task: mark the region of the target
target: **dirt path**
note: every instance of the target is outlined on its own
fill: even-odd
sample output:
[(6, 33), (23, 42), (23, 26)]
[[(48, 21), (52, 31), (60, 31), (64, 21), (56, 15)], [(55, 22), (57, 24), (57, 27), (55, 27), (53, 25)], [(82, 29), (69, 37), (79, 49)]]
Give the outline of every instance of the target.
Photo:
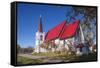
[(54, 59), (44, 56), (34, 56), (30, 54), (19, 54), (19, 56), (25, 57), (33, 59), (39, 59), (43, 60), (43, 63), (52, 63), (63, 62), (65, 60), (58, 59)]
[(43, 59), (48, 57), (45, 56), (34, 56), (30, 54), (19, 54), (19, 56), (25, 57), (33, 59)]

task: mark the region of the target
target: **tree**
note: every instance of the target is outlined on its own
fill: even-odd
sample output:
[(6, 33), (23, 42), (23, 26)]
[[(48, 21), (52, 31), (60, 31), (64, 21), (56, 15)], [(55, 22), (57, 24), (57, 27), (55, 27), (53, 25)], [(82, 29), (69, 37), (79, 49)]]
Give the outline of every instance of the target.
[(67, 13), (66, 16), (70, 23), (71, 22), (73, 18), (75, 21), (75, 17), (77, 20), (77, 17), (80, 21), (80, 25), (81, 25), (84, 32), (84, 34), (85, 38), (91, 40), (91, 38), (93, 42), (93, 39), (96, 35), (96, 17), (97, 13), (96, 15), (97, 11), (97, 8), (95, 7), (84, 7), (86, 6), (82, 7), (74, 6), (76, 7), (71, 7), (70, 12)]

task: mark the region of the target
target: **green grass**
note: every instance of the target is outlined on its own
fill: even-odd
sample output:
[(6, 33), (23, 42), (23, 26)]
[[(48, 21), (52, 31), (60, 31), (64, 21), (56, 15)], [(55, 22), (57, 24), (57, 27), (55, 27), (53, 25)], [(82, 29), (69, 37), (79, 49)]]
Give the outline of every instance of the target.
[(61, 56), (59, 57), (63, 56), (68, 55), (64, 53), (54, 52), (47, 52), (45, 53), (33, 53), (34, 56), (45, 56), (50, 57), (54, 57)]
[[(59, 59), (63, 61), (64, 62), (83, 62), (86, 61), (84, 62), (92, 61), (96, 61), (97, 59), (97, 54), (96, 53), (92, 53), (88, 55), (83, 55), (79, 56), (75, 55), (68, 55), (67, 53), (63, 52), (62, 53), (56, 52), (50, 52), (46, 53), (33, 53), (33, 56), (47, 56), (48, 58), (48, 60), (49, 58), (51, 62), (54, 58), (54, 60)], [(28, 58), (20, 56), (17, 56), (17, 63), (18, 65), (25, 64), (35, 64), (44, 63), (44, 60), (40, 59), (35, 59), (35, 60)], [(47, 59), (47, 58), (46, 57), (46, 59)], [(66, 61), (67, 60), (69, 61)]]
[(32, 59), (20, 56), (17, 56), (17, 63), (18, 65), (25, 64), (33, 64), (42, 63), (42, 60), (34, 59), (35, 60)]
[(38, 56), (46, 56), (53, 59), (59, 59), (66, 60), (70, 60), (71, 62), (78, 61), (93, 61), (97, 60), (97, 55), (94, 53), (87, 55), (83, 55), (79, 56), (75, 55), (68, 55), (67, 53), (63, 52), (62, 53), (56, 52), (50, 52), (46, 53), (33, 53), (33, 55)]
[(69, 59), (75, 56), (76, 55), (68, 55), (67, 53), (63, 52), (59, 53), (61, 52), (48, 52), (44, 53), (33, 53), (34, 56), (45, 56), (49, 58), (57, 59), (61, 59), (64, 60)]

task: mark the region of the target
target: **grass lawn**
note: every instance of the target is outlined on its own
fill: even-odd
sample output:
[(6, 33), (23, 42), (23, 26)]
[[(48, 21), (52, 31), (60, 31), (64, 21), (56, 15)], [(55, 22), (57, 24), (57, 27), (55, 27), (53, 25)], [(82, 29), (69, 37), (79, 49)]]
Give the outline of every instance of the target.
[(67, 57), (65, 56), (69, 57), (68, 56), (66, 53), (62, 52), (63, 53), (55, 52), (48, 52), (44, 53), (33, 53), (34, 56), (45, 56), (51, 58), (58, 58)]
[[(82, 62), (95, 61), (97, 60), (97, 54), (96, 53), (92, 53), (87, 55), (83, 55), (79, 56), (75, 55), (69, 55), (63, 52), (62, 53), (54, 52), (49, 52), (47, 53), (33, 53), (33, 56), (44, 56), (48, 57), (49, 61), (55, 60), (59, 60), (59, 59), (63, 61), (63, 62)], [(33, 59), (35, 60), (32, 59), (20, 56), (17, 56), (17, 64), (20, 65), (24, 64), (22, 65), (27, 64), (39, 64), (45, 62), (43, 61), (48, 59), (47, 58), (43, 59)], [(69, 61), (67, 61), (67, 60), (68, 60)]]
[(43, 60), (33, 59), (35, 60), (32, 59), (20, 56), (17, 56), (17, 63), (18, 65), (25, 64), (35, 64), (43, 62), (41, 61)]
[(96, 53), (92, 53), (87, 55), (83, 55), (79, 56), (75, 55), (69, 55), (63, 52), (61, 53), (53, 52), (49, 52), (47, 53), (33, 53), (33, 55), (40, 56), (46, 56), (53, 59), (58, 59), (67, 60), (71, 60), (68, 62), (72, 62), (79, 61), (77, 62), (81, 61), (79, 62), (84, 61), (96, 61), (97, 60), (97, 56)]

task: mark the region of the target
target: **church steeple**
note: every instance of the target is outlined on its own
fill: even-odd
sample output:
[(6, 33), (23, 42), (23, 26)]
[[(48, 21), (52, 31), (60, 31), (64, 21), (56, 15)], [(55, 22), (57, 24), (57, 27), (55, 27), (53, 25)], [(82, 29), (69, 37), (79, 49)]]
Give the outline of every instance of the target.
[(44, 42), (45, 32), (43, 32), (42, 27), (42, 18), (40, 14), (40, 17), (38, 25), (38, 31), (36, 33), (36, 45), (35, 52), (40, 53), (38, 52), (43, 52), (43, 51), (40, 46), (42, 46), (40, 45)]
[(38, 30), (39, 32), (43, 32), (42, 27), (42, 18), (40, 14), (39, 26), (38, 24)]

